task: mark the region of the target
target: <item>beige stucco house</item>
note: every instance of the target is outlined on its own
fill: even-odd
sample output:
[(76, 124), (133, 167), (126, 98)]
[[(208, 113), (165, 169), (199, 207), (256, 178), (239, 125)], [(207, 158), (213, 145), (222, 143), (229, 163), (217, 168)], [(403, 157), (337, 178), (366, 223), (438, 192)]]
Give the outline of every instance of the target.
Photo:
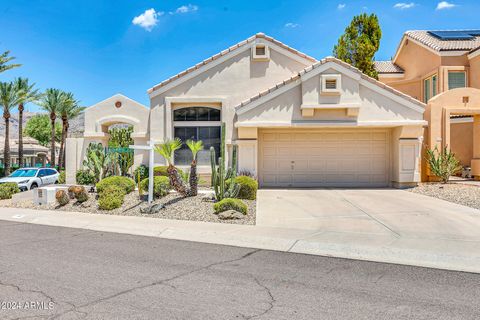
[[(261, 33), (245, 40), (158, 84), (149, 89), (150, 109), (122, 95), (116, 95), (85, 110), (85, 133), (83, 138), (71, 138), (67, 140), (67, 182), (74, 183), (76, 170), (80, 169), (86, 147), (91, 141), (108, 142), (108, 126), (117, 123), (133, 124), (135, 144), (144, 144), (151, 139), (155, 144), (174, 137), (201, 139), (207, 147), (219, 148), (221, 123), (225, 121), (228, 151), (234, 143), (239, 146), (238, 170), (249, 170), (257, 176), (261, 187), (366, 187), (409, 186), (420, 181), (420, 151), (426, 122), (424, 118), (425, 104), (380, 82), (368, 77), (349, 65), (331, 57), (319, 61)], [(175, 156), (175, 164), (180, 167), (189, 165), (191, 160), (188, 150), (182, 149)], [(206, 149), (199, 156), (200, 173), (206, 174), (210, 172), (209, 153)], [(135, 150), (135, 164), (149, 163), (145, 153)], [(164, 160), (157, 154), (155, 164), (163, 164)]]
[[(392, 61), (376, 61), (376, 68), (379, 73), (379, 80), (392, 87), (428, 104), (423, 118), (430, 124), (425, 131), (425, 147), (430, 148), (447, 146), (453, 151), (463, 166), (471, 167), (473, 176), (480, 177), (480, 46), (480, 30), (437, 31), (419, 30), (415, 31), (407, 31), (403, 36)], [(423, 173), (424, 180), (432, 179), (427, 169)]]

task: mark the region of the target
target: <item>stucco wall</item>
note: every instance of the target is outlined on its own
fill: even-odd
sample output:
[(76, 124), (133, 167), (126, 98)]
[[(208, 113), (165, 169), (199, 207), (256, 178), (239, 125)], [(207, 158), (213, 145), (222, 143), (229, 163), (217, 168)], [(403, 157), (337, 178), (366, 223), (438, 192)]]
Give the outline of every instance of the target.
[(453, 122), (451, 123), (450, 134), (450, 148), (455, 154), (456, 158), (460, 161), (462, 166), (471, 166), (471, 160), (473, 157), (473, 121), (471, 122), (457, 123)]
[(480, 89), (480, 55), (479, 55), (474, 58), (470, 60), (470, 72), (469, 83), (471, 87)]
[(251, 46), (248, 45), (232, 58), (158, 95), (151, 97), (151, 138), (160, 141), (172, 134), (164, 131), (166, 127), (164, 121), (173, 121), (165, 118), (166, 114), (166, 108), (165, 97), (217, 97), (219, 101), (223, 101), (222, 120), (226, 122), (227, 128), (227, 140), (235, 139), (235, 133), (233, 127), (235, 112), (234, 107), (238, 105), (243, 101), (276, 84), (288, 78), (311, 63), (301, 63), (281, 53), (270, 48), (270, 61), (251, 61)]

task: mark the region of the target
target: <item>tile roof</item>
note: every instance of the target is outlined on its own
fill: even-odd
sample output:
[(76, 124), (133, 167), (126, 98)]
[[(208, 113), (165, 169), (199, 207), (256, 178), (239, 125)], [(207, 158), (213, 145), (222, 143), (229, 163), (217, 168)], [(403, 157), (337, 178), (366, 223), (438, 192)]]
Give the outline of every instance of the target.
[(186, 75), (203, 66), (208, 64), (213, 61), (231, 52), (252, 42), (257, 39), (264, 39), (269, 41), (288, 51), (301, 57), (312, 62), (313, 63), (317, 61), (316, 59), (305, 54), (297, 50), (292, 48), (285, 44), (263, 33), (258, 33), (253, 36), (234, 45), (222, 51), (183, 71), (165, 80), (151, 88), (146, 92), (150, 93)]
[(375, 69), (378, 73), (394, 73), (401, 74), (405, 72), (402, 68), (395, 64), (391, 61), (374, 61), (374, 65)]
[(436, 51), (451, 51), (472, 50), (480, 47), (480, 36), (476, 36), (471, 40), (443, 40), (436, 37), (432, 35), (426, 30), (415, 30), (411, 31), (406, 31), (405, 36), (415, 40), (427, 46)]
[(253, 102), (254, 101), (272, 92), (301, 78), (301, 76), (329, 62), (333, 62), (351, 70), (352, 71), (359, 74), (363, 79), (372, 83), (392, 93), (424, 108), (426, 107), (426, 104), (385, 84), (377, 80), (366, 75), (358, 69), (347, 63), (336, 58), (332, 57), (327, 57), (307, 67), (291, 77), (275, 85), (242, 102), (234, 108), (238, 109)]

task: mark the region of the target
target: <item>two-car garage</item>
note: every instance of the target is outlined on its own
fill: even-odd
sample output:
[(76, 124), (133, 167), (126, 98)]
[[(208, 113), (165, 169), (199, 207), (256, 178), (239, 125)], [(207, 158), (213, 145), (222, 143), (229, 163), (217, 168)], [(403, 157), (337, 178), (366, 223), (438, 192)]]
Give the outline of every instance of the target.
[(389, 185), (390, 142), (390, 132), (386, 129), (373, 129), (368, 130), (356, 128), (357, 129), (263, 129), (258, 132), (259, 142), (258, 148), (259, 154), (258, 163), (259, 173), (259, 182), (261, 187), (385, 187)]

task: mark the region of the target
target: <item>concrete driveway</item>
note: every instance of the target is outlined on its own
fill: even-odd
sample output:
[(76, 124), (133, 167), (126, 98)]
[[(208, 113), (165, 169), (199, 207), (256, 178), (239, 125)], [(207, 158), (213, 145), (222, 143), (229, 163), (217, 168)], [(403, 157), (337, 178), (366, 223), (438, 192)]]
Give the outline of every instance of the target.
[(339, 241), (348, 240), (375, 242), (387, 244), (400, 238), (410, 239), (413, 245), (417, 244), (416, 239), (431, 240), (431, 245), (440, 246), (444, 240), (456, 240), (479, 244), (480, 238), (480, 210), (470, 208), (434, 198), (396, 189), (278, 189), (274, 190), (259, 190), (258, 197), (257, 225), (261, 226), (303, 229), (318, 231), (317, 240), (320, 241), (334, 238)]

